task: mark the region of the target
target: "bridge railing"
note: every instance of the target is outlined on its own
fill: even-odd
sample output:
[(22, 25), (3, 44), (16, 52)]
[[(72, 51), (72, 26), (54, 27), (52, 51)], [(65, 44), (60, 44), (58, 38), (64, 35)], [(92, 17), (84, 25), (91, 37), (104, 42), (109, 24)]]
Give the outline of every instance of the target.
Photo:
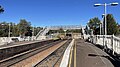
[(39, 31), (35, 38), (36, 39), (39, 37), (46, 28), (46, 26), (44, 29)]
[(92, 35), (88, 38), (89, 40), (89, 41), (95, 44), (97, 44), (104, 47), (104, 49), (108, 49), (113, 51), (113, 56), (116, 52), (119, 56), (120, 54), (120, 38), (113, 35)]
[(47, 35), (45, 34), (48, 33), (50, 29), (49, 27), (46, 27), (41, 35), (43, 36)]

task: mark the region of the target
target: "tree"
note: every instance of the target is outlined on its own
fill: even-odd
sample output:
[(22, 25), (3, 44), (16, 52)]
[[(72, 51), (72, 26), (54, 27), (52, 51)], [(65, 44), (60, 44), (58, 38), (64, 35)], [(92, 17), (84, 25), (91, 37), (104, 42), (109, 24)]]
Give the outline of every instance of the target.
[(25, 34), (25, 36), (32, 36), (32, 30), (28, 30)]
[(95, 35), (99, 33), (99, 31), (95, 31), (99, 28), (100, 21), (98, 17), (93, 17), (95, 18), (90, 19), (88, 23), (89, 28), (93, 30), (93, 32)]
[(17, 24), (13, 23), (12, 23), (11, 27), (12, 25), (12, 30), (11, 28), (12, 32), (12, 36), (19, 36), (19, 28)]
[[(9, 29), (9, 25), (10, 23), (10, 27), (11, 37), (15, 37), (13, 36), (17, 37), (21, 35), (25, 36), (23, 35), (28, 36), (32, 36), (32, 32), (33, 28), (30, 23), (31, 22), (28, 22), (24, 19), (20, 20), (20, 23), (16, 24), (13, 22), (0, 22), (0, 37), (8, 37)], [(34, 27), (34, 35), (37, 35), (39, 31), (43, 29), (42, 27)]]
[(10, 23), (5, 22), (1, 22), (0, 25), (0, 37), (8, 37), (9, 24)]
[(4, 12), (4, 8), (3, 10), (2, 6), (0, 6), (0, 13)]
[[(109, 35), (113, 35), (113, 34), (117, 35), (119, 32), (119, 30), (116, 22), (112, 14), (107, 14), (106, 19), (107, 17), (107, 34)], [(104, 22), (105, 22), (105, 21), (104, 20)]]
[(31, 26), (31, 23), (26, 21), (25, 19), (21, 19), (19, 25), (18, 23), (18, 27), (20, 35), (25, 35), (25, 33), (29, 31)]
[[(44, 29), (41, 27), (34, 27), (34, 36), (38, 34), (40, 31), (40, 30)], [(32, 28), (33, 30), (33, 27)]]

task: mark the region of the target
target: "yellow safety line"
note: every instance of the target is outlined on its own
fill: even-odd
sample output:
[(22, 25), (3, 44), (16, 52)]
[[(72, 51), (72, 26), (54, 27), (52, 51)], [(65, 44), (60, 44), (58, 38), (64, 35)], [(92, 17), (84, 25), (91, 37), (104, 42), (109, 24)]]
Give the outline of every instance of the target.
[(74, 46), (75, 44), (74, 51), (74, 67), (76, 67), (76, 40), (75, 42)]
[(73, 46), (72, 49), (70, 51), (70, 58), (68, 67), (71, 67), (72, 55)]

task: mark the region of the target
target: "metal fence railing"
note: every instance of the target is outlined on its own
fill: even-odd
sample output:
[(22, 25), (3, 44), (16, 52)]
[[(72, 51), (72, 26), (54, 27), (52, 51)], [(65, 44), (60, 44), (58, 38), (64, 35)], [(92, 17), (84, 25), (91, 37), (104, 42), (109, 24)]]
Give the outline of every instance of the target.
[(89, 37), (89, 41), (95, 44), (97, 44), (104, 47), (105, 49), (109, 49), (113, 51), (113, 56), (115, 52), (116, 53), (119, 55), (120, 55), (120, 38), (113, 35), (92, 35)]

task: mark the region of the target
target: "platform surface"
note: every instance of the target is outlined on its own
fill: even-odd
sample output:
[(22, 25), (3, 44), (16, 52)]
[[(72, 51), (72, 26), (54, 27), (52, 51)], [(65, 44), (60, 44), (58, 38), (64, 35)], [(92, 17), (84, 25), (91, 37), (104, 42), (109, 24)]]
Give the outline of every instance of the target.
[(75, 44), (76, 48), (75, 46), (74, 49), (73, 54), (71, 67), (114, 67), (114, 66), (110, 61), (108, 58), (109, 57), (110, 59), (110, 56), (106, 53), (94, 45), (90, 43), (86, 42), (83, 40), (79, 40), (81, 39), (77, 40), (76, 41), (76, 46)]

